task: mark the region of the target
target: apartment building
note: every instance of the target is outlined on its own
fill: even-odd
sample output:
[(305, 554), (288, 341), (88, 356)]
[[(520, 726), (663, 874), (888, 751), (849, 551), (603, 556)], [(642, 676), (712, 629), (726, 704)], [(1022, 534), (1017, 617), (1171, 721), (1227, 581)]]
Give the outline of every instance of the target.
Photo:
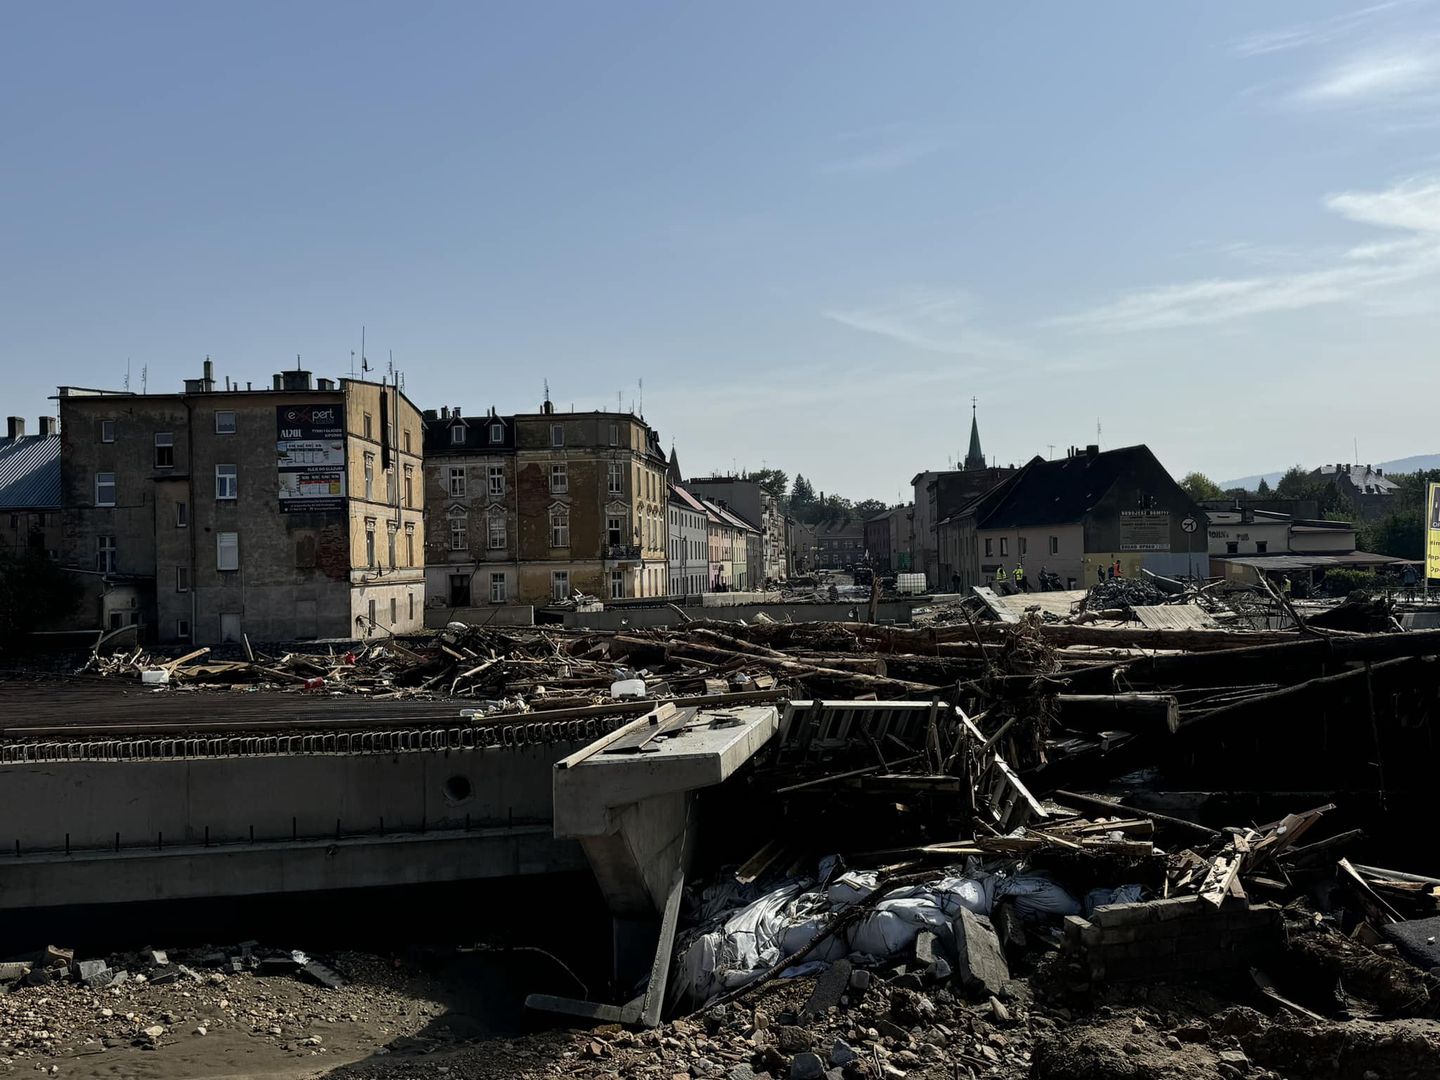
[(785, 517), (780, 499), (764, 491), (759, 483), (742, 475), (692, 478), (683, 483), (688, 492), (700, 498), (713, 501), (741, 517), (755, 529), (757, 559), (747, 572), (753, 588), (760, 588), (766, 580), (779, 581), (787, 576)]
[(561, 413), (547, 400), (537, 414), (465, 416), (459, 407), (426, 413), (425, 483), (433, 507), (426, 534), (430, 604), (457, 609), (512, 603), (542, 606), (581, 593), (602, 598), (666, 596), (669, 588), (667, 563), (669, 487), (658, 435), (640, 418), (629, 413)]
[(85, 614), (107, 628), (139, 623), (145, 636), (160, 643), (342, 639), (416, 630), (423, 625), (424, 580), (422, 430), (419, 410), (395, 387), (363, 380), (314, 378), (305, 370), (281, 371), (266, 388), (226, 380), (220, 389), (208, 358), (199, 379), (186, 379), (184, 393), (148, 394), (60, 386), (62, 562), (100, 578), (98, 609)]
[(679, 484), (672, 482), (670, 486), (668, 546), (669, 593), (673, 596), (696, 596), (709, 591), (708, 540), (707, 512), (704, 505)]

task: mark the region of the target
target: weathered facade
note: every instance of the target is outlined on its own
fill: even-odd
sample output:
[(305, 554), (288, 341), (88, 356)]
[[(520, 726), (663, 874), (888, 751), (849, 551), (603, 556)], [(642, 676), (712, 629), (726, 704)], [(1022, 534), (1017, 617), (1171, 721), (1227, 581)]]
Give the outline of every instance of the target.
[(542, 606), (580, 593), (601, 598), (658, 597), (668, 593), (667, 546), (669, 490), (657, 434), (633, 414), (556, 412), (548, 400), (538, 414), (463, 416), (458, 408), (427, 416), (426, 486), (443, 510), (432, 514), (427, 529), (430, 603), (454, 608), (513, 603)]
[(751, 561), (748, 572), (752, 588), (760, 588), (765, 581), (779, 581), (787, 575), (785, 521), (781, 500), (763, 490), (759, 483), (744, 476), (696, 477), (685, 481), (685, 488), (698, 497), (711, 500), (731, 510), (753, 527), (758, 535), (755, 545), (758, 549), (759, 558)]
[(420, 413), (397, 388), (360, 380), (313, 380), (307, 371), (276, 374), (270, 389), (217, 389), (209, 360), (202, 378), (187, 380), (184, 394), (140, 394), (62, 387), (59, 392), (62, 448), (62, 558), (66, 565), (100, 574), (108, 582), (95, 617), (107, 628), (138, 621), (148, 636), (163, 643), (342, 638), (418, 630), (423, 622), (424, 564)]
[(54, 417), (41, 417), (38, 434), (26, 436), (23, 418), (9, 417), (7, 438), (0, 440), (0, 551), (12, 553), (41, 552), (58, 559), (62, 534), (60, 519), (60, 436), (56, 433)]
[(709, 591), (709, 544), (706, 512), (704, 506), (682, 486), (671, 482), (668, 511), (669, 521), (669, 558), (668, 563), (669, 591), (672, 596), (696, 596)]
[(872, 566), (877, 570), (887, 572), (909, 572), (911, 566), (910, 529), (913, 518), (913, 506), (897, 506), (873, 516), (865, 522), (865, 547)]

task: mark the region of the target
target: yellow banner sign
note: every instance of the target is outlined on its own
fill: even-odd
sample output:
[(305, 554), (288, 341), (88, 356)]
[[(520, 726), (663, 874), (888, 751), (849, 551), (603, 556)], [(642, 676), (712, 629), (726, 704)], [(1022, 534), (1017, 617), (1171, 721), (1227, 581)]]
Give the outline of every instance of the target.
[(1432, 482), (1428, 484), (1426, 505), (1427, 509), (1426, 524), (1426, 576), (1433, 579), (1440, 578), (1440, 483)]

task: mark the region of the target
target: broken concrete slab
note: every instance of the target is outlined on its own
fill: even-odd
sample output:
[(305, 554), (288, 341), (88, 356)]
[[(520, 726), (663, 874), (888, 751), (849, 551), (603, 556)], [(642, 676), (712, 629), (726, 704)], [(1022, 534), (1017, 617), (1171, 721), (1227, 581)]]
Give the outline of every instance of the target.
[(1007, 963), (993, 926), (987, 918), (961, 908), (955, 925), (958, 960), (957, 978), (967, 990), (984, 995), (998, 995), (1010, 977)]
[(852, 964), (847, 960), (842, 959), (836, 961), (816, 979), (814, 988), (802, 1011), (805, 1015), (816, 1016), (824, 1015), (831, 1007), (837, 1007), (849, 984), (852, 972)]
[(329, 967), (317, 961), (311, 961), (299, 969), (298, 975), (302, 978), (328, 989), (340, 989), (346, 984), (340, 975)]

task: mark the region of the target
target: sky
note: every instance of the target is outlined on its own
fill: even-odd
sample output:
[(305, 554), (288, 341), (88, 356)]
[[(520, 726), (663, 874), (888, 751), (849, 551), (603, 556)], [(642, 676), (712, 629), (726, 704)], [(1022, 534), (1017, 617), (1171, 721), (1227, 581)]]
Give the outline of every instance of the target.
[(974, 397), (986, 452), (1002, 465), (1096, 441), (1107, 447), (1147, 442), (1176, 476), (1197, 468), (1216, 479), (1353, 457), (1372, 462), (1440, 450), (1433, 418), (1440, 333), (1440, 0), (987, 5), (921, 2), (527, 3), (119, 3), (7, 0), (0, 9), (0, 408), (35, 420), (59, 384), (120, 387), (173, 392), (211, 356), (219, 375), (261, 384), (297, 359), (321, 377), (347, 374), (362, 343), (377, 374), (393, 359), (418, 405), (533, 412), (549, 387), (559, 409), (640, 408), (690, 474), (775, 466), (855, 499), (908, 499), (911, 476), (964, 457)]

